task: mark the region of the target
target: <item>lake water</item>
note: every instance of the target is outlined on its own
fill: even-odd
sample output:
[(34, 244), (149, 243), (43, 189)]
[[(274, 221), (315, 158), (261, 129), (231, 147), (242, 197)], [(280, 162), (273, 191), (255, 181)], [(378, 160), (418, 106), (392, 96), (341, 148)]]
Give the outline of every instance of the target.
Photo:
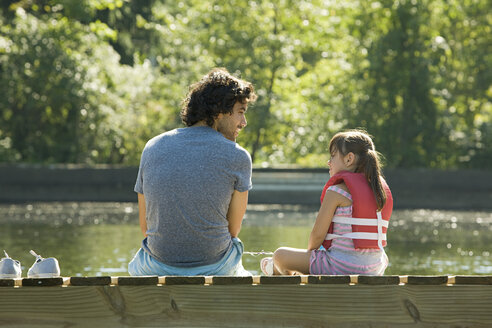
[[(21, 261), (24, 277), (35, 258), (28, 253), (31, 248), (44, 257), (55, 257), (59, 259), (62, 276), (97, 276), (104, 275), (117, 276), (128, 275), (126, 270), (127, 264), (140, 246), (141, 238), (136, 203), (33, 203), (29, 204), (0, 204), (0, 251), (5, 249), (10, 256)], [(396, 210), (392, 216), (386, 251), (391, 262), (385, 274), (392, 275), (448, 274), (453, 275), (492, 274), (491, 246), (492, 242), (492, 212), (425, 210)], [(249, 205), (240, 235), (247, 252), (272, 251), (281, 246), (305, 248), (318, 209), (295, 206), (261, 205)], [(263, 255), (244, 254), (243, 261), (244, 267), (254, 274), (260, 274), (259, 262)]]

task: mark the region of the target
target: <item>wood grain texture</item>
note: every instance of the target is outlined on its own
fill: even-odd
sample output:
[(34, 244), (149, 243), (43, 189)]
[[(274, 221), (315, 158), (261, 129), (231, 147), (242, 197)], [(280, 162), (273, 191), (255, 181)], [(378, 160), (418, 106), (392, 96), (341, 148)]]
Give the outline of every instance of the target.
[(157, 285), (159, 281), (159, 280), (158, 276), (143, 276), (135, 277), (125, 276), (121, 276), (123, 277), (118, 277), (117, 282), (118, 285), (123, 286), (134, 286), (153, 285)]
[(213, 276), (212, 279), (212, 284), (215, 285), (231, 285), (244, 284), (249, 285), (253, 284), (253, 277), (251, 276)]
[(316, 284), (297, 285), (285, 284), (239, 285), (206, 285), (76, 286), (40, 288), (36, 287), (0, 288), (0, 327), (89, 327), (297, 327), (472, 327), (483, 328), (492, 326), (492, 285), (366, 285)]
[(407, 279), (407, 284), (414, 285), (436, 285), (447, 284), (448, 280), (448, 276), (419, 276), (409, 275)]
[(375, 285), (398, 285), (400, 282), (400, 277), (398, 276), (367, 276), (361, 275), (359, 276), (358, 277), (358, 284)]
[(75, 286), (95, 286), (110, 285), (111, 283), (111, 277), (109, 276), (101, 276), (99, 277), (70, 277), (70, 285)]
[(260, 284), (266, 284), (264, 285), (275, 284), (300, 284), (301, 282), (301, 277), (297, 275), (298, 276), (260, 276)]
[(470, 285), (468, 284), (485, 285), (492, 285), (492, 276), (482, 276), (474, 275), (470, 276), (458, 275), (459, 276), (455, 276), (455, 284), (465, 284)]
[(15, 286), (15, 281), (16, 280), (8, 278), (10, 279), (0, 279), (0, 287), (11, 287)]
[(165, 279), (165, 284), (168, 285), (201, 285), (205, 284), (205, 276), (166, 276)]
[(310, 284), (349, 284), (351, 280), (350, 276), (332, 275), (309, 275), (307, 281)]
[(22, 286), (39, 287), (54, 286), (58, 286), (63, 285), (63, 279), (62, 277), (59, 277), (55, 278), (23, 278), (22, 281)]

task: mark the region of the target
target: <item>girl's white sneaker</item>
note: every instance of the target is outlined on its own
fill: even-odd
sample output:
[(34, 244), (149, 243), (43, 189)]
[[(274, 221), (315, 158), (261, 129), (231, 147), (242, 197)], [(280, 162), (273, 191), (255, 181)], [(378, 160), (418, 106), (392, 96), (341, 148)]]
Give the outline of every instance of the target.
[(56, 258), (44, 258), (37, 254), (31, 249), (30, 253), (37, 258), (34, 263), (31, 267), (28, 272), (28, 278), (52, 278), (60, 276), (60, 269), (58, 261)]
[(267, 257), (262, 259), (261, 258), (260, 265), (261, 270), (265, 275), (269, 276), (273, 275), (273, 258), (271, 257)]
[(20, 262), (9, 257), (9, 256), (4, 249), (4, 251), (5, 257), (0, 260), (0, 278), (8, 279), (9, 278), (21, 278), (22, 271)]

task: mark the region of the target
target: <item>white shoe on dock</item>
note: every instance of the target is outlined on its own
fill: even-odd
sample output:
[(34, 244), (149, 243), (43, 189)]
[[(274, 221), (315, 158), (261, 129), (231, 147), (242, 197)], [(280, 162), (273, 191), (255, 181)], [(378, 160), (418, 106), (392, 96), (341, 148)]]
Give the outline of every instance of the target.
[(59, 264), (57, 259), (52, 257), (46, 259), (37, 254), (31, 249), (30, 253), (37, 258), (34, 263), (31, 267), (28, 272), (28, 278), (54, 278), (60, 276), (60, 269)]
[(9, 256), (4, 249), (4, 251), (5, 257), (0, 260), (0, 278), (21, 278), (21, 272), (22, 274), (21, 266), (20, 262), (9, 257)]
[(273, 275), (273, 258), (271, 257), (267, 257), (262, 259), (261, 258), (260, 265), (261, 270), (265, 275), (269, 276)]

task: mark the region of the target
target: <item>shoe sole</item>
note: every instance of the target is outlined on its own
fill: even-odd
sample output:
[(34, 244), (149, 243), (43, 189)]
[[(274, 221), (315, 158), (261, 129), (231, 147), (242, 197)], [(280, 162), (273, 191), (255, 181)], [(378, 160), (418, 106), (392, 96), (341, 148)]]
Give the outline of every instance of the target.
[(14, 274), (2, 274), (1, 276), (0, 274), (0, 279), (8, 279), (17, 278), (21, 278), (21, 276)]
[(28, 275), (28, 278), (57, 278), (61, 276), (58, 274), (51, 273), (47, 273), (45, 274), (40, 274), (32, 275)]

